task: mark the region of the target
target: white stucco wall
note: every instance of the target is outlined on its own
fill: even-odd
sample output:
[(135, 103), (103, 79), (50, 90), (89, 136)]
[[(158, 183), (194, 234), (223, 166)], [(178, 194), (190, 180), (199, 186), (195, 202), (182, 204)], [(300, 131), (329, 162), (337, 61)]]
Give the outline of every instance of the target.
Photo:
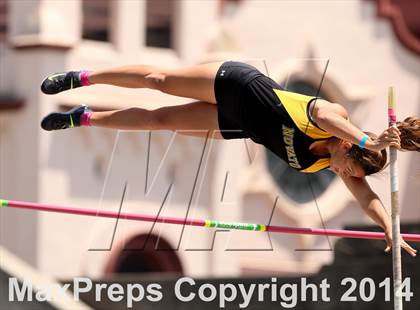
[[(6, 197), (90, 208), (99, 208), (99, 200), (104, 192), (103, 208), (117, 210), (124, 182), (129, 181), (129, 199), (126, 212), (154, 213), (160, 205), (162, 193), (154, 193), (154, 199), (143, 196), (147, 133), (121, 133), (118, 138), (115, 131), (83, 128), (70, 131), (49, 133), (40, 131), (39, 122), (44, 115), (58, 108), (60, 104), (86, 103), (93, 106), (123, 107), (137, 105), (149, 108), (187, 101), (146, 90), (129, 90), (98, 86), (80, 89), (57, 96), (46, 96), (39, 93), (39, 84), (43, 77), (52, 72), (79, 68), (96, 69), (125, 64), (142, 63), (167, 67), (190, 65), (201, 59), (212, 59), (206, 52), (210, 41), (215, 39), (219, 25), (216, 1), (183, 1), (176, 4), (175, 50), (141, 47), (144, 5), (142, 1), (119, 1), (113, 4), (115, 11), (111, 44), (80, 41), (80, 27), (78, 23), (68, 32), (60, 32), (60, 40), (46, 23), (53, 23), (58, 16), (64, 20), (80, 21), (80, 3), (76, 0), (67, 2), (66, 6), (44, 0), (38, 6), (28, 2), (13, 2), (11, 36), (21, 34), (29, 22), (21, 16), (32, 10), (41, 13), (39, 27), (32, 25), (32, 29), (38, 29), (44, 41), (75, 45), (66, 51), (29, 50), (25, 51), (10, 50), (0, 56), (8, 64), (2, 68), (0, 90), (9, 89), (28, 100), (25, 109), (14, 114), (1, 114), (1, 126), (8, 129), (1, 132), (1, 191)], [(354, 113), (362, 128), (378, 133), (387, 126), (387, 86), (394, 86), (397, 94), (398, 116), (419, 115), (419, 59), (399, 44), (388, 22), (376, 18), (375, 8), (371, 3), (363, 1), (249, 1), (244, 0), (232, 17), (223, 19), (223, 27), (242, 49), (234, 52), (261, 69), (265, 59), (272, 77), (287, 76), (288, 63), (295, 61), (303, 65), (311, 51), (321, 72), (329, 58), (328, 75), (350, 96), (362, 93), (367, 100), (356, 106), (344, 102)], [(18, 215), (5, 214), (12, 222), (2, 226), (2, 243), (5, 235), (13, 235), (6, 245), (47, 273), (61, 277), (69, 277), (84, 273), (100, 276), (108, 256), (104, 253), (87, 251), (93, 244), (106, 244), (114, 222), (53, 214), (29, 214), (19, 210)], [(274, 185), (264, 167), (264, 156), (251, 166), (242, 141), (216, 142), (217, 152), (205, 160), (210, 176), (199, 174), (200, 198), (193, 201), (190, 216), (235, 221), (264, 222), (273, 202), (272, 198), (281, 193)], [(274, 251), (270, 251), (267, 236), (241, 232), (217, 234), (214, 252), (180, 251), (187, 273), (194, 275), (237, 275), (241, 272), (311, 272), (332, 258), (328, 252), (297, 254), (293, 249), (305, 247), (325, 248), (329, 245), (325, 239), (273, 235)], [(167, 164), (155, 189), (165, 189), (170, 177), (175, 175), (177, 191), (165, 215), (184, 215), (203, 141), (196, 138), (181, 138), (170, 151)], [(419, 155), (406, 153), (399, 156), (402, 220), (420, 220), (419, 173)], [(320, 200), (322, 213), (328, 218), (327, 226), (339, 227), (348, 222), (369, 221), (347, 194), (343, 185), (337, 182), (331, 186)], [(305, 206), (305, 212), (291, 217), (295, 205), (282, 197), (272, 223), (295, 226), (320, 226), (320, 220), (315, 206)], [(187, 231), (182, 246), (186, 249), (199, 245), (205, 248), (213, 241), (213, 232), (195, 228)], [(172, 136), (167, 133), (156, 133), (152, 168), (156, 170)], [(370, 184), (389, 206), (388, 177), (369, 177)], [(147, 232), (148, 224), (124, 223), (116, 235), (118, 241), (128, 234)], [(180, 233), (179, 227), (164, 228), (163, 236), (175, 244)], [(235, 252), (224, 250), (246, 246), (268, 250)], [(227, 170), (229, 175), (225, 201), (219, 201)], [(30, 221), (33, 231), (14, 225), (13, 221)], [(107, 186), (103, 189), (112, 153), (113, 158)], [(29, 251), (21, 249), (31, 242), (35, 246)], [(11, 75), (14, 79), (3, 79)]]

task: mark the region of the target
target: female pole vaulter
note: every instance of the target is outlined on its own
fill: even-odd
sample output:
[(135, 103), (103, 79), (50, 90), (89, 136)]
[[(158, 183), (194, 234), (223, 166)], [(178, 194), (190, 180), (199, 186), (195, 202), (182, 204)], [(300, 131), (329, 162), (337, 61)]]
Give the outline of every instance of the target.
[[(41, 89), (45, 94), (54, 94), (74, 88), (96, 84), (105, 84), (130, 88), (147, 88), (161, 91), (171, 95), (192, 98), (198, 101), (182, 105), (164, 107), (150, 110), (137, 107), (104, 112), (94, 112), (84, 105), (63, 113), (51, 113), (42, 120), (41, 127), (49, 131), (84, 126), (92, 126), (128, 130), (165, 130), (178, 131), (183, 134), (224, 139), (249, 138), (269, 149), (295, 169), (303, 173), (314, 173), (327, 168), (339, 175), (347, 187), (358, 201), (363, 209), (385, 232), (387, 244), (385, 251), (390, 252), (392, 243), (392, 228), (391, 221), (379, 198), (371, 189), (365, 177), (380, 171), (386, 166), (387, 160), (386, 148), (390, 146), (405, 150), (420, 152), (420, 119), (416, 117), (409, 117), (395, 127), (386, 128), (379, 136), (359, 129), (348, 120), (348, 113), (342, 105), (318, 98), (285, 91), (274, 81), (250, 65), (239, 62), (228, 61), (223, 63), (213, 63), (172, 70), (144, 65), (127, 66), (97, 71), (70, 71), (51, 75), (42, 82)], [(401, 239), (401, 247), (411, 255), (416, 256), (417, 251)]]

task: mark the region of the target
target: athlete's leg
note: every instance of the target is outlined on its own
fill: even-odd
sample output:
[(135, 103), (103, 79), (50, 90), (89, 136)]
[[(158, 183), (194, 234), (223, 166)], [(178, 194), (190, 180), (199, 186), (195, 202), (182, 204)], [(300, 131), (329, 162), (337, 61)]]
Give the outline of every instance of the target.
[(216, 73), (222, 63), (211, 63), (176, 69), (168, 69), (142, 65), (121, 67), (107, 70), (96, 71), (90, 73), (89, 78), (90, 82), (97, 84), (108, 84), (116, 86), (134, 88), (149, 88), (159, 90), (165, 93), (178, 96), (191, 98), (212, 103), (216, 103), (214, 92), (214, 81)]
[(222, 63), (210, 63), (185, 68), (175, 69), (167, 69), (144, 65), (127, 66), (97, 71), (89, 72), (85, 71), (79, 72), (74, 71), (54, 74), (45, 79), (41, 87), (43, 92), (49, 94), (55, 94), (62, 91), (90, 84), (105, 84), (123, 87), (134, 88), (149, 88), (159, 90), (165, 93), (178, 96), (191, 98), (212, 103), (216, 103), (214, 92), (214, 83), (216, 72)]
[[(200, 101), (181, 105), (172, 106), (168, 106), (153, 110), (147, 110), (137, 107), (114, 111), (102, 112), (93, 113), (90, 118), (90, 124), (93, 126), (118, 129), (139, 130), (165, 130), (176, 131), (181, 134), (195, 136), (206, 136), (210, 130), (210, 138), (215, 131), (219, 130), (217, 114), (217, 106), (207, 102)], [(221, 138), (220, 134), (216, 133), (214, 138)]]
[(80, 107), (73, 109), (74, 113), (52, 113), (45, 117), (41, 125), (44, 129), (49, 130), (65, 129), (70, 127), (84, 125), (85, 120), (81, 120), (87, 111), (89, 115), (89, 124), (93, 126), (107, 128), (129, 130), (166, 130), (177, 131), (181, 134), (214, 138), (222, 138), (219, 132), (217, 106), (207, 102), (200, 101), (182, 105), (169, 106), (153, 110), (148, 110), (137, 107), (120, 110), (101, 112), (91, 112), (85, 107)]

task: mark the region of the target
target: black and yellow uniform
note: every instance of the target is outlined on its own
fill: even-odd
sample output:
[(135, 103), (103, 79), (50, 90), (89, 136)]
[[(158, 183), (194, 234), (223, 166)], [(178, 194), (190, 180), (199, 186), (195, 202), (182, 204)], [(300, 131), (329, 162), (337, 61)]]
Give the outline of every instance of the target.
[(276, 82), (263, 74), (254, 67), (240, 62), (224, 62), (219, 69), (215, 81), (215, 94), (218, 106), (218, 121), (222, 136), (226, 139), (245, 138), (250, 138), (255, 142), (263, 145), (287, 162), (291, 167), (301, 172), (312, 173), (329, 167), (330, 159), (317, 156), (311, 153), (309, 149), (310, 145), (316, 141), (330, 138), (332, 135), (318, 127), (310, 118), (309, 105), (316, 97), (307, 96), (283, 90)]

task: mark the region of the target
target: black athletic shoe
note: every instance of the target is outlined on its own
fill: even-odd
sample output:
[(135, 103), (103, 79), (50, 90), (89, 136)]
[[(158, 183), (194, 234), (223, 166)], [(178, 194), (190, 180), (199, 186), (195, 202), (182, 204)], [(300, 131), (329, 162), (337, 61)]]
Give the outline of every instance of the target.
[(46, 94), (56, 94), (61, 92), (67, 90), (75, 88), (82, 86), (80, 82), (79, 75), (80, 71), (67, 71), (69, 72), (56, 73), (49, 76), (42, 82), (41, 87), (41, 91)]
[(49, 131), (56, 130), (71, 128), (81, 126), (80, 121), (81, 115), (86, 112), (90, 112), (91, 111), (89, 107), (85, 105), (81, 105), (74, 108), (66, 112), (61, 113), (57, 112), (51, 113), (44, 117), (41, 123), (41, 127), (45, 130)]

